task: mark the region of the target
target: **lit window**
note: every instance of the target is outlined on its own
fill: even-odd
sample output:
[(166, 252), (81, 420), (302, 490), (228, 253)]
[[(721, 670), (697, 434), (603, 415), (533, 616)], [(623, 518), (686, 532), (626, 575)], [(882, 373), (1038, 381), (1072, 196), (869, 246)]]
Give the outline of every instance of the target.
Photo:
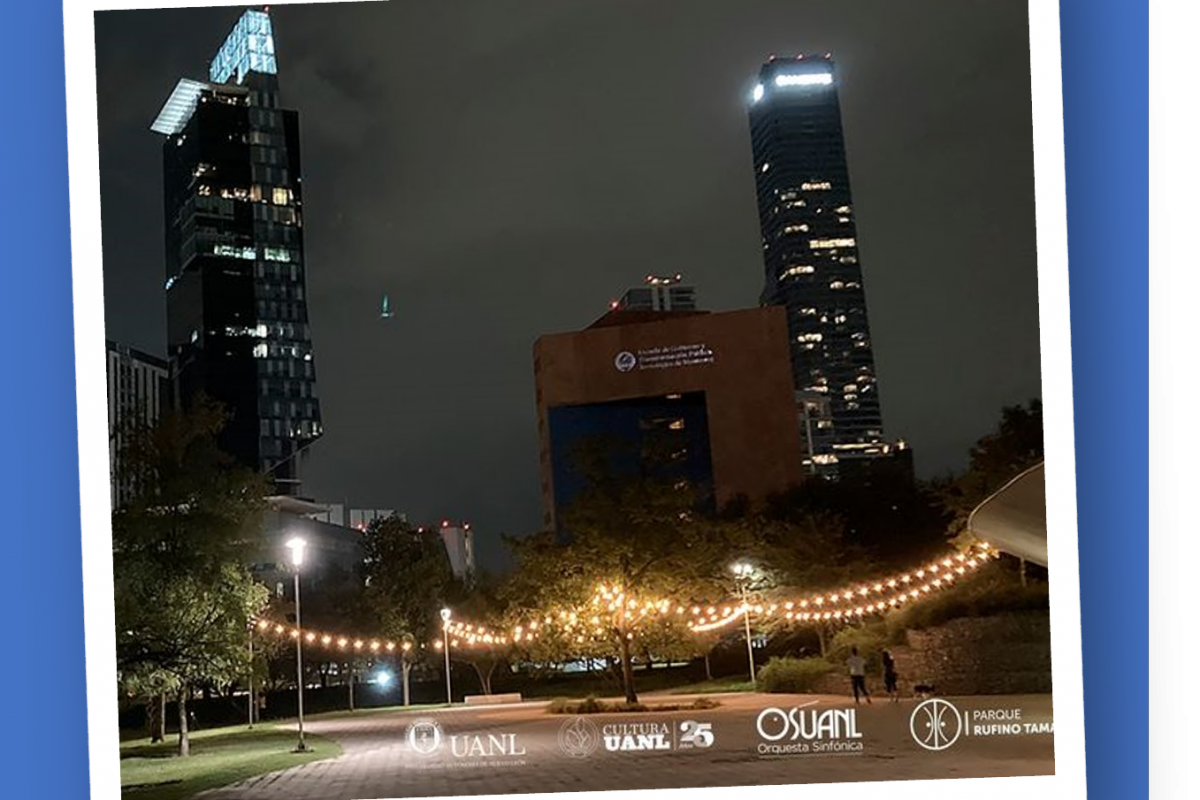
[(801, 191), (818, 191), (829, 190), (832, 188), (830, 182), (826, 181), (819, 182), (806, 182), (801, 185)]
[(272, 194), (272, 200), (275, 205), (287, 205), (290, 200), (290, 190), (283, 188), (274, 188)]
[(856, 246), (856, 240), (853, 238), (838, 238), (836, 239), (822, 239), (810, 240), (809, 244), (811, 249), (829, 249), (843, 247), (852, 247)]
[(763, 164), (760, 171), (764, 173), (769, 170), (770, 166), (769, 162)]
[(283, 248), (278, 248), (266, 247), (264, 250), (264, 259), (272, 261), (286, 262), (290, 260), (290, 256), (288, 250)]
[(257, 256), (255, 247), (239, 247), (219, 244), (213, 246), (213, 255), (222, 257), (237, 258), (245, 260), (255, 260)]
[(800, 309), (800, 315), (815, 315), (818, 309), (809, 307), (810, 308), (804, 308)]
[(839, 290), (845, 288), (846, 284), (841, 281), (834, 281), (829, 284), (829, 288), (832, 290)]
[(783, 234), (792, 234), (804, 232), (808, 232), (810, 227), (806, 224), (787, 225), (783, 230)]
[(836, 213), (843, 214), (851, 214), (851, 209), (849, 205), (844, 205), (835, 209)]
[(781, 275), (781, 279), (789, 278), (804, 274), (811, 274), (815, 272), (815, 267), (808, 265), (798, 265), (796, 266), (792, 266), (785, 270)]
[(820, 333), (806, 333), (797, 337), (797, 341), (802, 342), (819, 342), (823, 340), (823, 335)]

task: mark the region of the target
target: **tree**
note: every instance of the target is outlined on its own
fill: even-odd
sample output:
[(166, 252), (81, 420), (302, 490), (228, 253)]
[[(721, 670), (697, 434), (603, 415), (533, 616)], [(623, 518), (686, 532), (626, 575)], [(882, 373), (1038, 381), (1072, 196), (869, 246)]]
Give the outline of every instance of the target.
[(644, 478), (629, 480), (593, 480), (567, 510), (564, 519), (568, 535), (564, 538), (551, 531), (510, 542), (518, 566), (506, 591), (515, 607), (535, 609), (533, 623), (541, 623), (527, 644), (530, 656), (557, 659), (569, 656), (610, 658), (620, 665), (620, 678), (627, 702), (637, 702), (632, 660), (640, 642), (654, 642), (656, 648), (677, 650), (691, 642), (688, 617), (678, 599), (721, 596), (726, 589), (729, 553), (744, 550), (745, 527), (721, 524), (697, 511), (697, 497), (685, 484)]
[(430, 642), (441, 638), (441, 622), (437, 612), (460, 597), (462, 590), (454, 576), (442, 542), (436, 533), (416, 528), (397, 516), (375, 521), (367, 528), (363, 538), (366, 607), (382, 637), (399, 640), (407, 635), (417, 642)]
[(266, 603), (267, 591), (255, 583), (243, 564), (261, 529), (262, 499), (270, 491), (262, 477), (238, 465), (215, 444), (226, 418), (218, 406), (202, 398), (191, 410), (167, 412), (155, 426), (131, 426), (122, 437), (122, 459), (135, 491), (133, 499), (113, 514), (113, 555), (118, 667), (124, 688), (153, 697), (160, 706), (163, 693), (175, 693), (179, 703), (180, 722), (179, 755), (189, 753), (186, 701), (194, 689), (237, 680), (248, 672), (247, 623)]
[(1042, 461), (1044, 453), (1042, 405), (1040, 399), (1033, 399), (1028, 406), (1018, 405), (1003, 408), (997, 428), (977, 441), (971, 449), (968, 468), (962, 475), (940, 482), (937, 488), (942, 505), (952, 517), (949, 527), (951, 538), (962, 539), (968, 517), (976, 507), (1020, 473)]

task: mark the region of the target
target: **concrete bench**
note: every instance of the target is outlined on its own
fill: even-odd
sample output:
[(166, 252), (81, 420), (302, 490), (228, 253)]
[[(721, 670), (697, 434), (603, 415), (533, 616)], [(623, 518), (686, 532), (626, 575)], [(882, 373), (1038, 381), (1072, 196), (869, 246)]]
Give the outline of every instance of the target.
[(510, 694), (476, 695), (469, 695), (465, 696), (464, 701), (466, 705), (485, 705), (508, 704), (522, 703), (522, 696), (518, 693), (512, 693)]

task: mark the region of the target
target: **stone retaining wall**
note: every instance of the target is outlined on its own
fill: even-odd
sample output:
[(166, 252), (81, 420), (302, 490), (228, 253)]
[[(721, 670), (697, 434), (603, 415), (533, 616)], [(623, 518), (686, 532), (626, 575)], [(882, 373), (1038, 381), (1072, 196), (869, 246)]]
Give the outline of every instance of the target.
[[(897, 665), (900, 692), (904, 696), (912, 695), (914, 684), (931, 684), (939, 695), (1028, 694), (1051, 692), (1050, 626), (1048, 613), (1024, 613), (954, 620), (942, 626), (907, 633), (907, 645), (890, 648)], [(814, 691), (822, 693), (844, 694), (850, 691), (850, 681), (839, 664), (839, 671), (826, 677)], [(883, 694), (882, 675), (874, 674), (866, 678), (871, 693)]]

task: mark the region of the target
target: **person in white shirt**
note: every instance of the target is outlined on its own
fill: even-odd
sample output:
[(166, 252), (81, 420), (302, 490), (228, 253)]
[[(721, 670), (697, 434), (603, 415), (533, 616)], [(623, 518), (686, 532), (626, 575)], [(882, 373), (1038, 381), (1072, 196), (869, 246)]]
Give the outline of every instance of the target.
[(859, 704), (860, 692), (869, 705), (872, 701), (865, 685), (865, 674), (866, 662), (858, 653), (857, 647), (851, 647), (851, 655), (846, 661), (851, 680), (855, 703)]

